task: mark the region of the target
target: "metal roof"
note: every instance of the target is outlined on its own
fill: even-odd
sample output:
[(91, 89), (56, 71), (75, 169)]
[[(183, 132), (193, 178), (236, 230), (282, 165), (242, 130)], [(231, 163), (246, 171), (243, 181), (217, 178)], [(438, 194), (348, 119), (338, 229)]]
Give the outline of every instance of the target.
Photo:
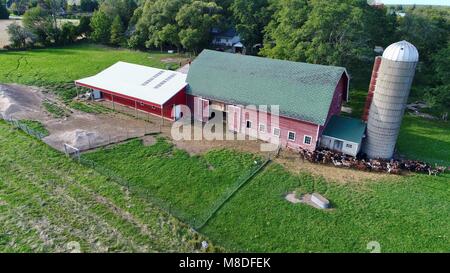
[(417, 62), (419, 59), (419, 55), (418, 51), (416, 47), (410, 43), (406, 41), (401, 41), (396, 43), (392, 44), (386, 48), (383, 54), (383, 58), (388, 59), (393, 61), (408, 62)]
[(232, 104), (249, 105), (279, 105), (281, 115), (321, 125), (325, 124), (336, 87), (342, 76), (346, 72), (345, 68), (339, 67), (319, 65), (234, 54), (208, 50), (204, 50), (191, 65), (187, 79), (189, 85), (187, 93), (194, 95), (221, 101)]
[(327, 136), (360, 144), (364, 135), (366, 127), (366, 123), (361, 120), (353, 118), (334, 115), (330, 120), (322, 134)]
[(118, 62), (94, 76), (74, 81), (78, 85), (86, 86), (94, 89), (96, 88), (120, 94), (140, 100), (160, 105), (162, 105), (170, 99), (186, 86), (186, 75), (175, 71), (164, 70), (145, 66), (122, 62)]

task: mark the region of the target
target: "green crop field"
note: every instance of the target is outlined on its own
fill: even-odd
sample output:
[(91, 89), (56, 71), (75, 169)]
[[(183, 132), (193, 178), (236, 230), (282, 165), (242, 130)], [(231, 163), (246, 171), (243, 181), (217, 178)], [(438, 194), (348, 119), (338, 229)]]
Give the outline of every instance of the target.
[(195, 225), (201, 224), (206, 218), (216, 203), (239, 183), (239, 178), (249, 173), (260, 160), (255, 155), (225, 150), (212, 150), (204, 155), (196, 156), (191, 156), (185, 151), (176, 148), (163, 138), (159, 138), (153, 146), (144, 146), (140, 140), (134, 140), (127, 143), (89, 153), (83, 154), (82, 158), (92, 161), (102, 167), (112, 171), (120, 177), (128, 181), (131, 187), (138, 191), (145, 192), (170, 206), (182, 219)]
[(202, 239), (183, 224), (151, 204), (132, 195), (128, 191), (88, 168), (83, 167), (43, 143), (0, 121), (0, 148), (2, 152), (0, 158), (0, 252), (67, 252), (73, 249), (73, 242), (79, 243), (82, 252), (116, 252), (195, 251)]

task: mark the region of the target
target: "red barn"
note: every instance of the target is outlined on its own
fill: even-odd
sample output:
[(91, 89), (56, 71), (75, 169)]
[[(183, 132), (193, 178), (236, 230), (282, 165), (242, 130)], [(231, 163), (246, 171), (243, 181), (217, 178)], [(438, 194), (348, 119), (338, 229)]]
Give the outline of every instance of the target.
[(118, 62), (94, 76), (75, 81), (76, 85), (92, 89), (97, 93), (99, 97), (109, 100), (113, 102), (128, 106), (171, 120), (175, 120), (180, 112), (178, 106), (186, 104), (186, 75), (178, 72), (158, 69), (145, 66), (122, 62)]
[[(268, 137), (276, 137), (283, 146), (296, 149), (300, 147), (311, 150), (315, 149), (326, 126), (332, 117), (340, 114), (342, 103), (348, 99), (349, 78), (345, 68), (340, 67), (319, 65), (226, 53), (208, 50), (204, 50), (195, 60), (190, 67), (187, 79), (189, 85), (187, 90), (188, 102), (189, 107), (202, 106), (193, 115), (199, 120), (206, 121), (210, 116), (210, 112), (218, 112), (223, 111), (228, 113), (228, 128), (234, 131), (252, 135), (264, 140)], [(279, 123), (275, 126), (271, 125), (272, 105), (279, 106)], [(249, 110), (245, 107), (249, 105), (267, 105), (268, 109)], [(262, 120), (255, 113), (266, 112), (269, 117)]]

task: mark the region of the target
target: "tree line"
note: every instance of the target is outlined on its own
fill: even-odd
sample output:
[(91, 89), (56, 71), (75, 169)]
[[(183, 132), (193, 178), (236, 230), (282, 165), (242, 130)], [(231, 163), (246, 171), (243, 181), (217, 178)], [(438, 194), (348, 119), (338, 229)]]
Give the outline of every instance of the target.
[(366, 0), (342, 0), (338, 1), (322, 0), (126, 0), (82, 0), (99, 3), (90, 7), (94, 11), (91, 17), (82, 19), (79, 27), (71, 26), (67, 23), (58, 26), (54, 7), (64, 0), (37, 0), (36, 6), (26, 11), (24, 17), (24, 28), (33, 35), (36, 42), (46, 45), (54, 43), (65, 43), (73, 41), (81, 35), (97, 43), (143, 50), (150, 49), (188, 51), (197, 54), (203, 49), (210, 47), (213, 36), (212, 29), (236, 29), (247, 49), (247, 54), (251, 54), (280, 59), (346, 67), (353, 78), (353, 83), (362, 87), (367, 85), (375, 55), (374, 48), (378, 46), (385, 47), (394, 42), (405, 39), (414, 44), (421, 54), (415, 85), (419, 90), (414, 91), (430, 105), (450, 108), (450, 47), (450, 8), (419, 7), (415, 6), (405, 8), (401, 6), (383, 7), (369, 5)]

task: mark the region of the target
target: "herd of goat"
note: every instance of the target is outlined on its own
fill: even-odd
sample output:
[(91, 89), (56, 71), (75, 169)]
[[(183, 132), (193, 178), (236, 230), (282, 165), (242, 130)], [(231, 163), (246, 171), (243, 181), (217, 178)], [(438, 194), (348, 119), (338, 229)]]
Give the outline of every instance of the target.
[(300, 155), (301, 159), (306, 160), (312, 163), (325, 164), (332, 164), (337, 167), (342, 167), (351, 168), (363, 171), (385, 172), (392, 174), (400, 174), (404, 171), (407, 171), (421, 173), (425, 173), (431, 175), (437, 175), (444, 172), (448, 168), (446, 167), (436, 166), (434, 167), (424, 162), (413, 160), (398, 160), (368, 159), (365, 157), (357, 157), (357, 158), (327, 149), (321, 148), (313, 152), (303, 149), (300, 150)]

